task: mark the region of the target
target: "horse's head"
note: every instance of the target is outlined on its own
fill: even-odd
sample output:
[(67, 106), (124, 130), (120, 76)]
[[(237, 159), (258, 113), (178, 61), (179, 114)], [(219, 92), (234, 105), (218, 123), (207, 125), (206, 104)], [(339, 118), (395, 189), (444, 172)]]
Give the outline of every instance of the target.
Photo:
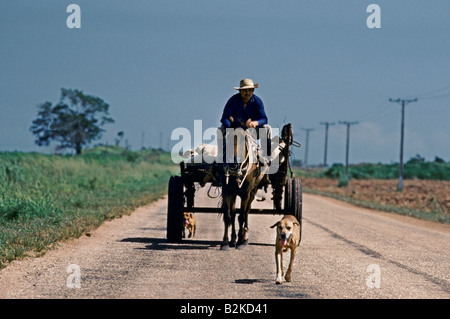
[(293, 140), (293, 137), (291, 125), (289, 122), (288, 124), (284, 125), (282, 129), (282, 132), (281, 137), (282, 141), (288, 145), (291, 145)]
[(255, 129), (249, 129), (245, 130), (241, 128), (237, 128), (235, 129), (231, 129), (226, 132), (224, 154), (223, 172), (227, 177), (231, 176), (235, 177), (241, 185), (243, 181), (248, 174), (248, 172), (254, 170), (258, 164), (258, 146)]

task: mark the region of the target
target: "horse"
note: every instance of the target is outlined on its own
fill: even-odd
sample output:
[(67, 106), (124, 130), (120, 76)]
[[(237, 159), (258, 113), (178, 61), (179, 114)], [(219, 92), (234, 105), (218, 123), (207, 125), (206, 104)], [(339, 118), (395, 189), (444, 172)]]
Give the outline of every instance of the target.
[[(266, 126), (267, 131), (262, 130), (268, 137), (266, 148), (261, 150), (258, 145), (256, 137), (256, 130), (252, 129), (245, 130), (241, 128), (231, 129), (232, 133), (222, 131), (218, 136), (226, 137), (228, 147), (223, 147), (223, 143), (218, 145), (218, 153), (208, 173), (200, 184), (202, 188), (210, 180), (222, 187), (221, 198), (221, 211), (224, 223), (224, 234), (220, 250), (228, 250), (230, 246), (241, 250), (248, 244), (248, 215), (251, 209), (251, 205), (258, 190), (263, 188), (267, 190), (268, 185), (271, 184), (275, 209), (281, 212), (281, 203), (283, 188), (286, 181), (286, 174), (288, 169), (289, 145), (293, 145), (291, 125), (287, 124), (283, 127), (281, 137), (276, 136), (272, 138), (271, 126)], [(241, 211), (239, 217), (239, 230), (237, 236), (235, 227), (236, 209), (236, 199), (238, 195), (241, 199)], [(276, 173), (269, 179), (270, 167), (276, 161)], [(230, 226), (232, 227), (230, 240), (228, 235)]]
[[(227, 145), (233, 145), (232, 151), (233, 156), (226, 158), (226, 154), (222, 154), (225, 159), (221, 164), (217, 166), (218, 179), (222, 188), (221, 200), (224, 225), (224, 234), (221, 246), (221, 250), (227, 250), (231, 247), (236, 247), (236, 249), (242, 249), (248, 244), (248, 216), (259, 185), (264, 177), (264, 170), (258, 155), (259, 149), (254, 130), (237, 128), (231, 132), (227, 133)], [(236, 217), (236, 199), (238, 195), (241, 200), (241, 211), (239, 215), (239, 229), (236, 237), (235, 219)], [(231, 234), (231, 242), (228, 236), (230, 226), (232, 227)]]

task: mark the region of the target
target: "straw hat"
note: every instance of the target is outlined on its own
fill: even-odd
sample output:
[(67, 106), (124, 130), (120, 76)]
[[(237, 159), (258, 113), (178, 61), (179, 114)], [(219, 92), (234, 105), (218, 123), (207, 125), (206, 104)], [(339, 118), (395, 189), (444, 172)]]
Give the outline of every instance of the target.
[(240, 81), (240, 87), (234, 87), (234, 89), (239, 90), (243, 89), (258, 88), (259, 86), (259, 84), (254, 84), (252, 79), (244, 79)]

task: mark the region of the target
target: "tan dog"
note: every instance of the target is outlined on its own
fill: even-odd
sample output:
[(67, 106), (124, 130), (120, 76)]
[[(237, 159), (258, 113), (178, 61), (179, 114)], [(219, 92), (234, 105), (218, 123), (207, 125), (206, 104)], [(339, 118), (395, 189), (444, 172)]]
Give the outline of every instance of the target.
[(275, 254), (276, 266), (277, 273), (276, 284), (282, 284), (282, 276), (284, 275), (283, 260), (283, 252), (286, 252), (289, 248), (291, 251), (291, 256), (289, 266), (285, 276), (285, 280), (290, 283), (291, 279), (291, 274), (293, 266), (295, 256), (297, 248), (300, 243), (300, 224), (294, 216), (290, 215), (285, 215), (280, 221), (270, 227), (272, 228), (277, 227), (276, 246)]
[(183, 226), (182, 237), (184, 238), (186, 237), (185, 230), (188, 229), (189, 231), (189, 233), (188, 238), (195, 237), (196, 227), (196, 220), (193, 213), (189, 213), (185, 212), (183, 218)]

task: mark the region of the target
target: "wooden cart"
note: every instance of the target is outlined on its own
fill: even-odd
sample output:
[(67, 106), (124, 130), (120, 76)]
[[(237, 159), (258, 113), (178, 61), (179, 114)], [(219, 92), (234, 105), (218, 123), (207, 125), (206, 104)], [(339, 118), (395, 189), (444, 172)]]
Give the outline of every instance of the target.
[[(180, 175), (170, 177), (168, 188), (167, 234), (167, 238), (169, 242), (179, 242), (182, 240), (183, 222), (183, 212), (204, 213), (221, 213), (221, 207), (197, 207), (195, 204), (195, 197), (196, 185), (201, 184), (210, 171), (212, 164), (206, 164), (204, 163), (192, 165), (180, 162)], [(289, 161), (290, 155), (289, 146), (301, 146), (293, 141), (289, 123), (283, 129), (288, 125), (290, 136), (289, 141), (280, 146), (282, 152), (285, 160), (281, 163), (277, 172), (273, 174), (268, 175), (269, 184), (271, 185), (273, 198), (273, 209), (251, 209), (250, 214), (287, 214), (294, 215), (302, 225), (302, 187), (301, 180), (295, 177), (291, 169)], [(212, 182), (213, 186), (221, 187), (221, 185), (217, 185)], [(240, 213), (240, 209), (236, 209), (236, 213)]]

